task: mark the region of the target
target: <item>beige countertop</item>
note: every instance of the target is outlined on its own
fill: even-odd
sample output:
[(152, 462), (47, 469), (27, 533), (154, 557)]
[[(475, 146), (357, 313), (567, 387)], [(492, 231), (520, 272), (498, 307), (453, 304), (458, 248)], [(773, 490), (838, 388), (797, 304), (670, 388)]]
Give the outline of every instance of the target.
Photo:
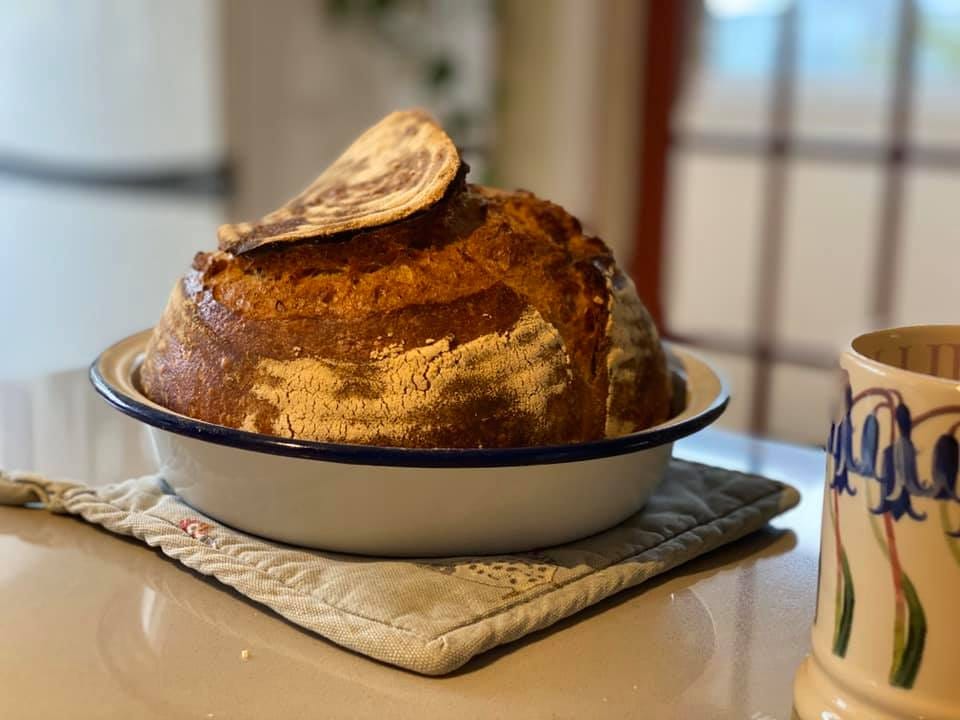
[[(480, 656), (452, 676), (428, 679), (369, 660), (300, 629), (146, 547), (70, 518), (33, 510), (0, 507), (0, 718), (232, 718), (612, 718), (789, 720), (793, 672), (806, 652), (815, 599), (823, 456), (820, 451), (760, 441), (709, 430), (677, 445), (678, 456), (769, 475), (796, 485), (805, 496), (799, 507), (774, 521), (771, 527), (523, 640)], [(0, 384), (0, 468), (31, 470), (97, 484), (152, 471), (146, 436), (139, 425), (107, 407), (89, 388), (85, 373), (77, 370), (26, 382)]]

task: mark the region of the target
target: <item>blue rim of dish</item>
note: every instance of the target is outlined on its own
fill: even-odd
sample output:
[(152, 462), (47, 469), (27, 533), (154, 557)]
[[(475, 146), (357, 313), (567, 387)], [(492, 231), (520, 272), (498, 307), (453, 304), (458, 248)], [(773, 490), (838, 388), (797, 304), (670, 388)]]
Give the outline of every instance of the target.
[(166, 431), (204, 441), (245, 450), (282, 456), (347, 464), (431, 468), (499, 467), (565, 463), (617, 456), (671, 443), (705, 428), (721, 415), (729, 402), (729, 391), (725, 380), (717, 375), (720, 389), (709, 405), (695, 415), (670, 425), (643, 430), (619, 437), (562, 445), (507, 448), (402, 448), (325, 442), (285, 438), (246, 431), (196, 420), (146, 404), (118, 389), (105, 379), (99, 367), (102, 355), (90, 365), (89, 376), (95, 389), (108, 403), (121, 412), (144, 423)]

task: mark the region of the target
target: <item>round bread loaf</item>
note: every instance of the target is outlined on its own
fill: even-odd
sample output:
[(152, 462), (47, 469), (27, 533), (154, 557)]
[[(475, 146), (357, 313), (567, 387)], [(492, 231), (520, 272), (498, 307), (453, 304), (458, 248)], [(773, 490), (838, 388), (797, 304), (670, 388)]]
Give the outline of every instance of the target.
[(415, 217), (378, 228), (311, 242), (265, 246), (238, 256), (224, 251), (197, 254), (192, 269), (177, 285), (150, 342), (140, 376), (144, 392), (157, 403), (192, 418), (251, 431), (312, 440), (411, 447), (513, 447), (586, 441), (624, 434), (667, 418), (670, 392), (665, 359), (655, 328), (629, 280), (618, 268), (603, 242), (583, 234), (579, 222), (559, 207), (525, 192), (507, 193), (458, 182), (435, 207)]
[(597, 238), (585, 236), (578, 221), (561, 208), (525, 192), (508, 193), (465, 183), (466, 170), (451, 140), (427, 113), (416, 110), (392, 113), (365, 133), (300, 195), (259, 221), (220, 227), (220, 251), (197, 254), (191, 271), (178, 282), (150, 341), (139, 375), (143, 390), (153, 401), (184, 415), (224, 426), (300, 439), (408, 447), (516, 447), (588, 441), (625, 434), (667, 419), (671, 391), (664, 354), (654, 327), (630, 280), (617, 268), (608, 248)]

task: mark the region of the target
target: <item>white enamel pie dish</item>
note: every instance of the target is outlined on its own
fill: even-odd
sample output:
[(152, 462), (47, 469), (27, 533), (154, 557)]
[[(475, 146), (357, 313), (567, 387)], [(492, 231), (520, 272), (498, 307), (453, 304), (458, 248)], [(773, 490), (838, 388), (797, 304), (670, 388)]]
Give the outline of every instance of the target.
[(674, 417), (660, 425), (622, 437), (569, 445), (499, 449), (410, 449), (316, 442), (262, 435), (199, 421), (173, 412), (151, 401), (139, 389), (139, 369), (150, 330), (125, 338), (102, 353), (89, 369), (94, 388), (115, 408), (149, 425), (160, 473), (173, 492), (202, 513), (242, 531), (291, 544), (334, 551), (382, 556), (442, 556), (515, 552), (560, 544), (607, 529), (637, 512), (662, 480), (674, 441), (698, 431), (718, 418), (729, 402), (726, 384), (702, 359), (678, 349), (671, 353), (676, 402)]

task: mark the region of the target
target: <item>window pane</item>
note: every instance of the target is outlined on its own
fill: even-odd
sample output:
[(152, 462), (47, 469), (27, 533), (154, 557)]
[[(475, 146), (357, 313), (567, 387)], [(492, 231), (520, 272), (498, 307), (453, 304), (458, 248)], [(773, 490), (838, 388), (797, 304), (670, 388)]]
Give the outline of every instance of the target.
[(814, 369), (781, 363), (774, 366), (771, 378), (771, 389), (768, 434), (779, 439), (792, 442), (823, 445), (827, 436), (832, 409), (836, 401), (837, 387), (836, 375), (833, 371)]
[(957, 323), (960, 304), (960, 284), (957, 279), (960, 262), (960, 242), (957, 238), (957, 229), (960, 225), (960, 175), (943, 172), (912, 170), (908, 176), (903, 243), (900, 255), (895, 316), (897, 324), (915, 324), (945, 322)]
[(743, 432), (749, 431), (752, 408), (753, 391), (756, 363), (750, 356), (720, 352), (692, 347), (691, 349), (706, 360), (721, 373), (731, 389), (731, 399), (728, 408), (717, 422), (716, 427)]
[(760, 195), (763, 167), (760, 160), (705, 156), (690, 152), (679, 152), (674, 155), (671, 175), (667, 253), (667, 324), (672, 331), (684, 334), (720, 334), (747, 338), (753, 325)]
[(797, 104), (796, 133), (802, 137), (848, 138), (860, 141), (882, 141), (886, 138), (890, 81), (894, 54), (898, 2), (892, 0), (799, 0), (798, 11)]
[(121, 2), (64, 2), (0, 3), (0, 152), (18, 157), (87, 168), (195, 167), (218, 163), (224, 153), (220, 99), (220, 3), (206, 1), (148, 2), (144, 0), (125, 0)]
[(918, 29), (916, 107), (914, 123), (914, 139), (921, 144), (960, 144), (960, 3), (955, 0), (921, 0), (919, 4), (919, 25)]
[(792, 345), (830, 350), (839, 349), (854, 335), (863, 330), (869, 322), (870, 295), (873, 290), (871, 275), (874, 264), (881, 183), (880, 169), (876, 166), (859, 167), (796, 161), (790, 169), (782, 274), (778, 339)]
[[(29, 338), (28, 342), (9, 342), (0, 356), (0, 378), (39, 374), (86, 366), (103, 348), (125, 336), (149, 327), (157, 321), (176, 279), (183, 274), (197, 249), (213, 247), (217, 225), (223, 221), (221, 201), (205, 198), (191, 199), (168, 195), (86, 189), (0, 178), (0, 214), (6, 221), (0, 240), (0, 324), (8, 338)], [(43, 292), (37, 291), (38, 276), (56, 281), (44, 283)], [(43, 232), (38, 231), (38, 219), (42, 219)]]
[[(688, 51), (688, 62), (692, 63), (683, 95), (679, 98), (676, 121), (679, 128), (690, 131), (763, 133), (768, 125), (768, 106), (778, 21), (786, 0), (707, 0), (699, 17), (699, 34), (692, 40), (694, 47)], [(701, 3), (689, 2), (690, 12), (696, 12)]]

